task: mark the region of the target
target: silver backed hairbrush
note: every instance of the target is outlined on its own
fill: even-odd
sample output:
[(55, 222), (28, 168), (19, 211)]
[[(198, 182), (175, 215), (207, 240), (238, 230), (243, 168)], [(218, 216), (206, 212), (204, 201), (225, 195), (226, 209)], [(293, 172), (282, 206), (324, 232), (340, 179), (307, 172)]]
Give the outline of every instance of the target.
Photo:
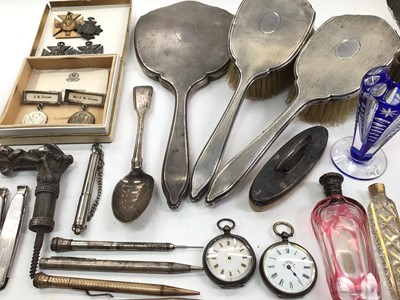
[(373, 67), (389, 63), (400, 46), (399, 37), (394, 29), (384, 20), (376, 16), (366, 15), (344, 15), (333, 17), (320, 26), (310, 38), (297, 57), (295, 64), (295, 71), (297, 96), (284, 112), (244, 149), (226, 164), (213, 180), (206, 200), (206, 204), (212, 204), (230, 193), (238, 184), (253, 168), (276, 139), (302, 109), (313, 104), (323, 104), (329, 101), (345, 101), (353, 97), (358, 93), (362, 76)]

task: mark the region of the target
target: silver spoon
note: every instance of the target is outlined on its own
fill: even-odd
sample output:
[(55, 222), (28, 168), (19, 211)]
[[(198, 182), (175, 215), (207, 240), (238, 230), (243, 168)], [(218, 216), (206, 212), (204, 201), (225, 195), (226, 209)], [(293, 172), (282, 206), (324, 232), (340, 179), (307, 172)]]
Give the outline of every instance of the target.
[(151, 199), (154, 185), (154, 179), (149, 175), (142, 171), (142, 141), (144, 126), (144, 117), (150, 108), (153, 89), (151, 86), (141, 86), (133, 88), (134, 107), (138, 117), (138, 122), (136, 139), (134, 153), (131, 163), (131, 172), (118, 182), (114, 190), (112, 198), (112, 210), (114, 215), (119, 221), (128, 223), (133, 221), (141, 215), (147, 207)]

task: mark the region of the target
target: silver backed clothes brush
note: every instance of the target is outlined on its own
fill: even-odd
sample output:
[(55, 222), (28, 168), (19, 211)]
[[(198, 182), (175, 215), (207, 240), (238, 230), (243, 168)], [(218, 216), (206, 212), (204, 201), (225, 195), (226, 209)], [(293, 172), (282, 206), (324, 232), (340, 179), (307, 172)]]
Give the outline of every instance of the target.
[(231, 192), (238, 184), (252, 169), (279, 135), (289, 124), (294, 117), (306, 106), (319, 103), (323, 104), (330, 100), (345, 101), (358, 93), (361, 79), (364, 74), (374, 66), (387, 64), (399, 48), (399, 37), (386, 21), (376, 16), (362, 15), (344, 15), (331, 18), (318, 28), (298, 55), (295, 64), (295, 71), (297, 96), (288, 108), (265, 130), (246, 147), (226, 164), (213, 180), (206, 200), (206, 204), (212, 204)]
[(273, 72), (278, 72), (292, 62), (312, 32), (315, 16), (315, 12), (306, 0), (244, 0), (241, 4), (230, 27), (229, 38), (229, 49), (231, 57), (240, 79), (238, 86), (229, 104), (215, 129), (196, 162), (192, 176), (191, 185), (191, 197), (198, 200), (206, 190), (217, 169), (236, 116), (249, 88), (254, 81), (267, 76)]
[(139, 18), (135, 28), (134, 41), (138, 61), (145, 73), (150, 77), (158, 81), (175, 95), (175, 107), (172, 125), (164, 159), (162, 171), (162, 187), (170, 208), (178, 208), (182, 198), (187, 194), (189, 182), (189, 156), (187, 130), (187, 112), (186, 105), (189, 94), (208, 83), (212, 79), (216, 79), (224, 74), (229, 64), (229, 56), (227, 42), (229, 27), (233, 16), (226, 11), (219, 8), (192, 1), (185, 1), (155, 10)]
[(29, 189), (27, 186), (18, 186), (16, 194), (10, 202), (8, 209), (4, 212), (4, 223), (0, 225), (1, 234), (0, 235), (0, 290), (5, 288), (8, 279), (9, 273), (12, 263), (17, 247), (21, 231), (21, 228), (26, 206), (26, 200)]

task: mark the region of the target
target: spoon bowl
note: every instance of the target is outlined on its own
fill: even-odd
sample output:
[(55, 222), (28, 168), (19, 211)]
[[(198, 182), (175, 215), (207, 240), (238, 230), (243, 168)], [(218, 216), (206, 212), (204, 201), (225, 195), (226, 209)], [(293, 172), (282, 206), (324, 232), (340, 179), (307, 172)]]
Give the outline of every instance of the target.
[(154, 186), (154, 179), (149, 175), (145, 173), (140, 169), (133, 169), (122, 179), (116, 185), (113, 193), (112, 204), (113, 212), (115, 217), (122, 222), (128, 223), (133, 221), (141, 215), (147, 207), (151, 199)]

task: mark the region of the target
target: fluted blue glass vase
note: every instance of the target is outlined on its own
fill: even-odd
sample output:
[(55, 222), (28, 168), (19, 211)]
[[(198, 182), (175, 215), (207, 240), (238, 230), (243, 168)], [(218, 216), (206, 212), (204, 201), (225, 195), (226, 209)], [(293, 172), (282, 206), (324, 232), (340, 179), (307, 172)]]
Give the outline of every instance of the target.
[(378, 177), (385, 172), (387, 165), (387, 158), (381, 147), (397, 133), (400, 129), (400, 54), (397, 54), (389, 66), (376, 67), (372, 69), (362, 78), (357, 112), (353, 137), (346, 137), (336, 142), (333, 146), (331, 152), (331, 158), (337, 168), (345, 174), (353, 178), (366, 180)]

